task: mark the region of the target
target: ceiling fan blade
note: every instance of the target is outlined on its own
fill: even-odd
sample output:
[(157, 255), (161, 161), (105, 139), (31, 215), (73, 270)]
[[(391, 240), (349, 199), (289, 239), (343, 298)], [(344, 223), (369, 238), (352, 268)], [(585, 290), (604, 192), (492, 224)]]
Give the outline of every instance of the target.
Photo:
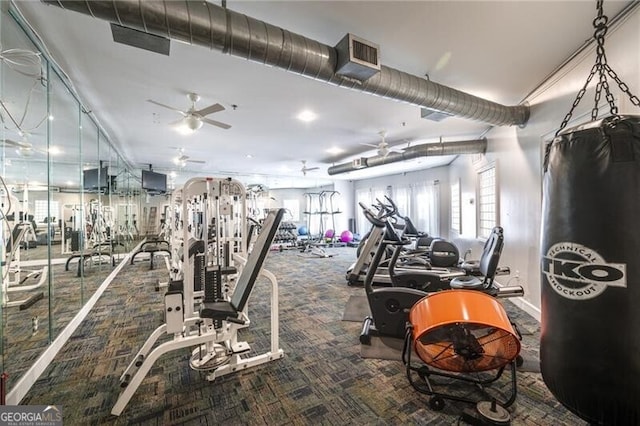
[(313, 167), (309, 168), (306, 168), (303, 170), (308, 171), (312, 171), (317, 170), (320, 168), (318, 167)]
[(218, 103), (216, 103), (200, 110), (193, 112), (203, 117), (210, 114), (225, 110), (225, 107)]
[(191, 163), (204, 164), (207, 162), (203, 160), (193, 160), (189, 159), (184, 161)]
[(176, 108), (166, 105), (150, 99), (147, 99), (147, 102), (154, 104), (161, 107), (166, 108), (179, 113), (185, 116), (188, 114), (186, 112)]
[(379, 144), (363, 143), (359, 143), (362, 145), (371, 147), (376, 148), (380, 147), (379, 146)]
[(183, 118), (179, 119), (168, 124), (171, 126), (177, 126), (183, 123), (184, 121), (184, 119)]
[(4, 142), (5, 145), (7, 145), (20, 148), (32, 148), (31, 144), (23, 142), (20, 142), (8, 139), (5, 139)]
[(202, 117), (201, 120), (206, 123), (209, 124), (225, 129), (227, 129), (231, 128), (231, 125), (206, 118)]

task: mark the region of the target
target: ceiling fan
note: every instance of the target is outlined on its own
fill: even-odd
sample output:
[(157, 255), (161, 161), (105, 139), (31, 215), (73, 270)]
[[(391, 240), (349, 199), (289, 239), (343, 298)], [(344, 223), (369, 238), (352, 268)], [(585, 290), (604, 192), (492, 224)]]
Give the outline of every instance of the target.
[(10, 147), (15, 148), (16, 153), (22, 157), (31, 157), (35, 152), (42, 153), (46, 153), (46, 151), (34, 148), (32, 143), (28, 142), (25, 138), (23, 141), (16, 141), (9, 139), (3, 139), (2, 144), (6, 147)]
[(385, 139), (386, 137), (386, 132), (387, 131), (383, 130), (378, 133), (381, 137), (381, 141), (377, 144), (361, 143), (363, 145), (372, 147), (377, 148), (377, 155), (384, 157), (388, 156), (390, 152), (400, 152), (391, 148)]
[(227, 124), (207, 118), (207, 115), (225, 110), (224, 106), (218, 103), (213, 104), (207, 107), (197, 110), (196, 107), (196, 103), (200, 98), (200, 96), (194, 93), (188, 93), (187, 96), (191, 103), (190, 108), (185, 111), (177, 108), (166, 105), (150, 99), (146, 101), (179, 113), (184, 117), (176, 122), (170, 123), (173, 125), (182, 124), (189, 130), (193, 132), (202, 127), (203, 123), (205, 123), (219, 127), (223, 129), (229, 129), (231, 126)]
[(301, 172), (302, 172), (305, 177), (307, 173), (308, 172), (320, 169), (318, 168), (320, 167), (307, 167), (306, 164), (306, 160), (301, 160), (302, 164)]
[(185, 154), (183, 148), (178, 148), (178, 154), (173, 160), (173, 162), (177, 165), (181, 167), (183, 167), (188, 163), (203, 164), (207, 162), (203, 160), (194, 160), (190, 159), (191, 157)]

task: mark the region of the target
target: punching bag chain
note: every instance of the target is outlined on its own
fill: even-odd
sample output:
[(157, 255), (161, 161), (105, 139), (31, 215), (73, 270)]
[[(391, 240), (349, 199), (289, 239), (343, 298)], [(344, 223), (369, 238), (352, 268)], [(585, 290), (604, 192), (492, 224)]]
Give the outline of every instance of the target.
[(603, 0), (597, 0), (597, 16), (593, 21), (593, 26), (595, 29), (593, 37), (596, 44), (596, 61), (590, 72), (588, 77), (584, 85), (578, 93), (574, 101), (570, 110), (564, 118), (560, 127), (556, 133), (556, 137), (563, 130), (571, 119), (573, 112), (582, 99), (592, 79), (597, 73), (599, 77), (596, 86), (594, 100), (594, 106), (591, 112), (591, 120), (596, 121), (598, 114), (598, 107), (601, 97), (604, 88), (605, 98), (610, 108), (610, 112), (613, 117), (612, 123), (616, 123), (619, 119), (617, 107), (607, 79), (607, 75), (615, 81), (622, 92), (626, 94), (634, 105), (640, 107), (640, 99), (631, 93), (629, 87), (618, 76), (612, 68), (608, 65), (604, 46), (605, 36), (608, 30), (608, 18), (603, 12)]

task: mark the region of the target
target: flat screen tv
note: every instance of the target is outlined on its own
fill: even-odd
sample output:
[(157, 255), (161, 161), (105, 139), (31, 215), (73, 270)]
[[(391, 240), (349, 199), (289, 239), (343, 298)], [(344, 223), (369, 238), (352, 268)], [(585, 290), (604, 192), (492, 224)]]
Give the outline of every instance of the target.
[(103, 168), (99, 168), (83, 170), (83, 189), (87, 191), (93, 191), (100, 190), (108, 188), (108, 168), (104, 166)]
[(158, 173), (148, 170), (142, 169), (142, 189), (148, 191), (152, 193), (166, 193), (167, 189), (167, 174)]

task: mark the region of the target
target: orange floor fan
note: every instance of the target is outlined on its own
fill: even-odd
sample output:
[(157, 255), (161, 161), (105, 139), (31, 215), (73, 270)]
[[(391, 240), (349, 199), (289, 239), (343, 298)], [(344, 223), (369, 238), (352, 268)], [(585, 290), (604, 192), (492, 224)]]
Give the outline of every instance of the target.
[[(520, 336), (508, 317), (503, 307), (495, 298), (478, 291), (454, 289), (433, 293), (423, 298), (411, 308), (403, 352), (403, 360), (408, 380), (417, 391), (431, 396), (429, 406), (437, 412), (444, 408), (446, 399), (475, 404), (480, 415), (494, 424), (508, 424), (510, 420), (509, 412), (505, 409), (515, 401), (517, 391), (516, 378), (516, 365), (520, 350)], [(487, 400), (473, 400), (465, 394), (456, 394), (437, 391), (432, 382), (431, 377), (442, 377), (469, 383), (481, 388)], [(511, 389), (509, 398), (504, 403), (489, 395), (486, 388), (501, 377), (507, 365), (511, 371)], [(412, 349), (424, 364), (412, 365), (411, 361)]]

